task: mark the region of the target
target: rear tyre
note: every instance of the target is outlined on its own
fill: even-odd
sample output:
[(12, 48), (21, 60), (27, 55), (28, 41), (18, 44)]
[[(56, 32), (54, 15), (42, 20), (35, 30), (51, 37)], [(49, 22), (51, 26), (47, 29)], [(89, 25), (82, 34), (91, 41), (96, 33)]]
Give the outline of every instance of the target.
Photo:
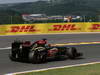
[(18, 61), (20, 57), (20, 43), (18, 42), (13, 42), (11, 47), (12, 47), (9, 54), (9, 58), (13, 61)]
[(45, 50), (42, 50), (42, 51), (37, 48), (37, 50), (34, 50), (29, 53), (29, 60), (30, 62), (35, 64), (40, 63), (46, 62), (46, 54)]
[(19, 59), (19, 50), (17, 49), (13, 49), (10, 51), (9, 58), (13, 61), (18, 61)]

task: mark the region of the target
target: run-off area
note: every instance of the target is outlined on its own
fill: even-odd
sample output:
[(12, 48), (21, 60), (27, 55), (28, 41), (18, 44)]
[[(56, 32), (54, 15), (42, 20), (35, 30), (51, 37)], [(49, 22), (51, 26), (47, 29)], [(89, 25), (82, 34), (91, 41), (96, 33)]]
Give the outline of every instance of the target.
[(19, 72), (33, 70), (41, 69), (46, 68), (57, 67), (70, 65), (81, 64), (85, 63), (94, 62), (100, 61), (100, 44), (96, 45), (97, 44), (93, 45), (77, 45), (73, 47), (76, 47), (78, 51), (83, 53), (83, 55), (81, 59), (77, 59), (73, 60), (67, 59), (57, 61), (55, 60), (51, 60), (46, 63), (38, 64), (34, 64), (22, 62), (14, 62), (9, 59), (9, 51), (11, 50), (8, 49), (0, 50), (0, 75), (10, 73)]

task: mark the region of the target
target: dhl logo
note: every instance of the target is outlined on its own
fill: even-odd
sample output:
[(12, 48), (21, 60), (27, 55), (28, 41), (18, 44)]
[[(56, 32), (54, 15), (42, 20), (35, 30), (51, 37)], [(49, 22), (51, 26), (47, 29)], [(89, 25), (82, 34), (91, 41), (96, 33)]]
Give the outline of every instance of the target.
[(52, 25), (52, 29), (49, 29), (49, 31), (58, 31), (71, 30), (81, 30), (81, 28), (79, 28), (74, 24), (66, 24), (64, 25)]
[(37, 31), (35, 28), (35, 26), (31, 26), (29, 25), (27, 26), (11, 26), (9, 31), (7, 32), (33, 32)]
[(95, 30), (100, 30), (100, 24), (93, 24), (91, 25), (93, 26), (88, 29)]

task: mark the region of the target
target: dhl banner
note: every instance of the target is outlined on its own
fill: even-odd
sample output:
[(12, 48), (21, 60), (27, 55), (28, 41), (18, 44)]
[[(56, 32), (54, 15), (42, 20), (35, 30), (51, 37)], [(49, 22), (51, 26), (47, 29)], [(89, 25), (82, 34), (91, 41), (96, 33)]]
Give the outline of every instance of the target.
[(66, 33), (71, 32), (69, 33), (74, 32), (100, 32), (100, 22), (93, 22), (85, 23), (81, 22), (83, 23), (50, 23), (36, 24), (16, 24), (4, 25), (0, 25), (0, 35), (16, 35), (31, 34), (44, 34), (53, 33), (51, 34), (58, 33)]
[(71, 32), (82, 32), (84, 30), (82, 28), (84, 24), (82, 23), (57, 23), (53, 24), (48, 24), (48, 33), (58, 33)]
[(15, 35), (19, 34), (17, 35), (22, 34), (20, 35), (25, 34), (37, 34), (44, 33), (44, 30), (45, 24), (41, 25), (42, 24), (14, 24), (12, 25), (0, 25), (0, 35)]

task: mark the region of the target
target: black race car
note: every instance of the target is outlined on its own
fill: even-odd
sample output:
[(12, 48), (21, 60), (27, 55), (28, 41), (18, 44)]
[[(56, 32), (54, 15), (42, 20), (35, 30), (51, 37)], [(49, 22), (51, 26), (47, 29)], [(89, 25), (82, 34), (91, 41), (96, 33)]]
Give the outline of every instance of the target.
[(47, 61), (47, 59), (52, 58), (60, 59), (58, 58), (62, 57), (66, 57), (70, 59), (74, 59), (78, 57), (82, 56), (82, 53), (77, 52), (77, 49), (75, 47), (71, 47), (59, 46), (52, 46), (48, 45), (44, 47), (39, 47), (33, 48), (33, 46), (30, 41), (26, 41), (22, 42), (17, 40), (17, 41), (12, 42), (12, 44), (9, 56), (12, 61), (27, 61), (33, 63), (42, 63)]

